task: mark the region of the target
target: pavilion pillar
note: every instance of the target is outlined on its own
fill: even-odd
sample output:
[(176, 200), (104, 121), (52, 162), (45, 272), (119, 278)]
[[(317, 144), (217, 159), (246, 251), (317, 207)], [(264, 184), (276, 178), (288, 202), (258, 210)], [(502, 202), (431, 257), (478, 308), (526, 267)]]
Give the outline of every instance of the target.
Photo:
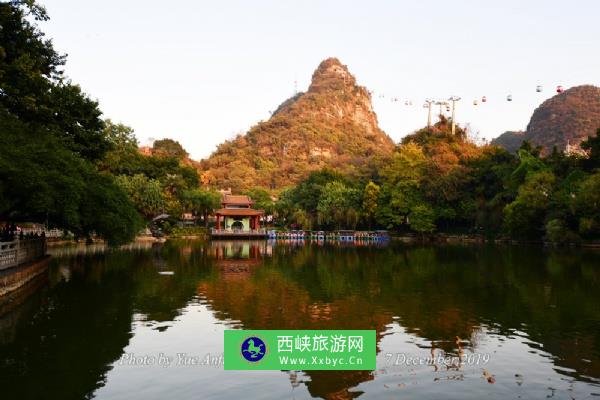
[(218, 230), (222, 229), (220, 228), (221, 222), (221, 218), (220, 214), (217, 214), (216, 219), (216, 229)]

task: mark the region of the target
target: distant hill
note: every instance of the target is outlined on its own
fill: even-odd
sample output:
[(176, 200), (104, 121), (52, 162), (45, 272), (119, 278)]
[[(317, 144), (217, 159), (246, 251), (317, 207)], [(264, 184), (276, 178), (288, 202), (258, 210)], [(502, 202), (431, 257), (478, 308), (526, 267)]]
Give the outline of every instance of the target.
[(203, 183), (223, 187), (232, 187), (235, 191), (257, 186), (275, 189), (291, 185), (305, 177), (311, 171), (327, 167), (337, 169), (345, 173), (359, 173), (366, 163), (391, 154), (395, 144), (378, 126), (377, 118), (372, 108), (370, 93), (358, 84), (345, 65), (335, 58), (330, 58), (323, 61), (314, 72), (311, 85), (306, 93), (299, 93), (283, 102), (276, 110), (268, 121), (262, 122), (251, 128), (248, 133), (221, 144), (210, 157), (200, 162), (201, 179)]
[(502, 134), (496, 138), (492, 140), (492, 144), (502, 147), (510, 152), (516, 152), (519, 148), (525, 139), (525, 131), (507, 131)]
[(529, 140), (532, 144), (543, 146), (543, 151), (549, 153), (555, 145), (560, 150), (565, 150), (568, 143), (575, 148), (589, 136), (594, 134), (600, 126), (600, 88), (589, 85), (584, 85), (571, 88), (543, 102), (534, 112), (525, 132), (506, 132), (491, 142), (503, 147), (510, 151), (516, 151), (523, 140)]

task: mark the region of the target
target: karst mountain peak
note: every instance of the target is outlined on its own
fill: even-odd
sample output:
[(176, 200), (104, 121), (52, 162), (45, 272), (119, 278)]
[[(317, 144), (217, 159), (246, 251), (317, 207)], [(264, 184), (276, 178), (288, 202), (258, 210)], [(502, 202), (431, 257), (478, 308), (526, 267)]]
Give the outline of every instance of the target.
[(365, 87), (359, 86), (347, 67), (336, 58), (327, 58), (319, 64), (312, 76), (311, 84), (306, 92), (300, 92), (283, 102), (267, 121), (260, 122), (245, 134), (223, 144), (207, 159), (201, 162), (203, 182), (209, 185), (242, 189), (254, 186), (280, 188), (295, 183), (312, 171), (327, 167), (346, 172), (358, 171), (373, 158), (391, 153), (394, 147), (393, 141), (379, 128), (377, 118), (371, 103), (371, 96)]

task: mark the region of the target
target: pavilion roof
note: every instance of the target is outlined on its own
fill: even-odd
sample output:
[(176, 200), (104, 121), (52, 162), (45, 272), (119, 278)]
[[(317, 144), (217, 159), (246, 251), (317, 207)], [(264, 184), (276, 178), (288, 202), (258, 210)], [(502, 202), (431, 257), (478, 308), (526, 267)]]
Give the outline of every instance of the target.
[(250, 206), (255, 203), (250, 199), (250, 197), (246, 195), (233, 195), (225, 194), (222, 199), (221, 203), (225, 205), (225, 204), (232, 205), (245, 205)]

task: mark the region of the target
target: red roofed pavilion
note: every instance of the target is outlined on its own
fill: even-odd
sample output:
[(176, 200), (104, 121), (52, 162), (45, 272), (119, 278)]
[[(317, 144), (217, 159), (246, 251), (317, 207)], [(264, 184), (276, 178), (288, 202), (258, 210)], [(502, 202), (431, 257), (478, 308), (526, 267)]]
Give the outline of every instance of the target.
[(260, 219), (264, 214), (264, 210), (256, 210), (252, 208), (254, 203), (249, 196), (243, 195), (238, 195), (224, 194), (221, 203), (221, 208), (214, 211), (216, 218), (216, 226), (211, 232), (213, 237), (247, 237), (266, 236), (265, 230), (260, 228)]

